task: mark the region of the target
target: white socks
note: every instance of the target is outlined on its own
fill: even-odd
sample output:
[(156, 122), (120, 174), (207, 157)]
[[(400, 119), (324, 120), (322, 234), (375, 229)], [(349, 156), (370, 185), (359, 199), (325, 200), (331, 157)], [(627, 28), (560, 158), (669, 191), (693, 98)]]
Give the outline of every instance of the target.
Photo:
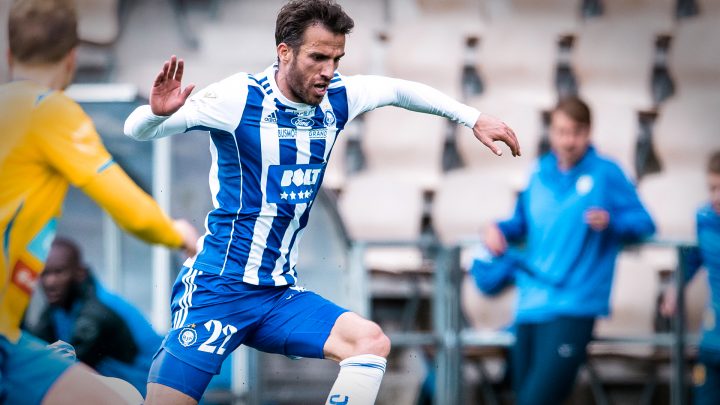
[(369, 354), (364, 354), (347, 358), (339, 363), (341, 368), (337, 378), (330, 392), (326, 405), (373, 405), (375, 401), (386, 367), (386, 359), (382, 357)]

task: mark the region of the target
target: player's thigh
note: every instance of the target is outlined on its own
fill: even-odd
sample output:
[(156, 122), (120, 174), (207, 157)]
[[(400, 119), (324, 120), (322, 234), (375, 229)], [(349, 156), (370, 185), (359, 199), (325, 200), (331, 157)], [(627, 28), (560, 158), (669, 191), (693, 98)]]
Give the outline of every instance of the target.
[(282, 354), (293, 357), (320, 358), (325, 358), (324, 348), (329, 336), (336, 325), (336, 321), (344, 317), (347, 310), (313, 292), (297, 287), (290, 287), (285, 290), (282, 295), (278, 297), (272, 309), (268, 312), (260, 325), (247, 337), (245, 344), (265, 352)]
[[(93, 372), (90, 368), (80, 363), (76, 363), (64, 372), (50, 388), (41, 403), (44, 405), (67, 405), (86, 404), (90, 405), (121, 404), (131, 404), (128, 400), (119, 394), (117, 390), (109, 386), (100, 380), (98, 375)], [(33, 402), (26, 402), (19, 398), (18, 402), (9, 401), (6, 403), (28, 404)], [(141, 404), (141, 400), (134, 405)]]
[(184, 393), (168, 386), (156, 383), (148, 383), (146, 399), (144, 405), (196, 405), (199, 401)]

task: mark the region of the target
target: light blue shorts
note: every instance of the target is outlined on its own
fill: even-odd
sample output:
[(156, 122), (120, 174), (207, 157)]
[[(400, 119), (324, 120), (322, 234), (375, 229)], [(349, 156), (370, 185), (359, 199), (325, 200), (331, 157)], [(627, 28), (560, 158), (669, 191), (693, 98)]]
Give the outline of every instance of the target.
[(0, 336), (0, 403), (10, 405), (40, 404), (50, 388), (61, 375), (76, 362), (72, 359), (65, 356), (52, 349), (47, 347), (47, 343), (23, 331), (17, 343), (10, 342), (4, 336)]

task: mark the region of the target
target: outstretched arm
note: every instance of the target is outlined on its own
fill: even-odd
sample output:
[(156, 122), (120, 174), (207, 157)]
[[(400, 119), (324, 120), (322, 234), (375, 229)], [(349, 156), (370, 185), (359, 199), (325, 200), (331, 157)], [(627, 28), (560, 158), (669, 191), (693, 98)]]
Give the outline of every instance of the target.
[(124, 131), (126, 135), (137, 140), (149, 140), (185, 132), (195, 128), (212, 129), (227, 133), (233, 132), (237, 126), (241, 116), (238, 112), (243, 111), (247, 94), (247, 75), (241, 72), (214, 84), (190, 97), (194, 84), (182, 89), (182, 79), (184, 71), (184, 62), (173, 56), (163, 66), (154, 81), (150, 97), (150, 104), (139, 107), (126, 119)]
[(182, 90), (182, 78), (184, 71), (184, 60), (179, 60), (173, 55), (165, 64), (154, 80), (150, 95), (150, 104), (139, 107), (129, 116), (125, 123), (124, 130), (126, 135), (137, 140), (150, 140), (184, 132), (188, 129), (187, 118), (181, 109), (195, 86), (191, 84)]
[(351, 76), (344, 79), (346, 84), (351, 119), (364, 112), (380, 107), (390, 105), (399, 107), (414, 111), (442, 116), (462, 124), (472, 129), (476, 138), (489, 148), (497, 155), (502, 155), (502, 150), (493, 143), (497, 141), (503, 142), (509, 146), (514, 157), (521, 153), (519, 144), (513, 130), (500, 120), (487, 114), (482, 114), (476, 109), (459, 102), (431, 87), (420, 83), (379, 76)]

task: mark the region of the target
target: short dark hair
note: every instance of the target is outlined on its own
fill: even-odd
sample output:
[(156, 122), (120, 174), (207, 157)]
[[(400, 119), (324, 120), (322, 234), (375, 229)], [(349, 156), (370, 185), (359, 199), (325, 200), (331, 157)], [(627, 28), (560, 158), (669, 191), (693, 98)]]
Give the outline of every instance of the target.
[(707, 169), (708, 173), (720, 175), (720, 150), (718, 150), (713, 153), (710, 158), (708, 164)]
[(589, 107), (583, 100), (576, 96), (569, 96), (559, 100), (553, 111), (561, 111), (570, 117), (570, 118), (578, 123), (589, 127), (591, 124), (591, 112)]
[(62, 236), (56, 236), (52, 243), (52, 247), (56, 249), (58, 248), (65, 249), (69, 255), (68, 259), (70, 263), (69, 264), (76, 268), (81, 267), (82, 265), (82, 255), (79, 247), (76, 242), (69, 238)]
[(79, 42), (77, 30), (77, 15), (73, 0), (15, 0), (11, 6), (8, 21), (8, 30), (9, 48), (13, 58), (22, 63), (33, 64), (45, 64), (58, 62), (70, 52)]
[(285, 43), (290, 47), (297, 50), (302, 43), (305, 30), (312, 25), (319, 24), (326, 28), (333, 33), (347, 35), (354, 28), (354, 22), (335, 1), (329, 0), (291, 0), (282, 7), (277, 15), (275, 35), (276, 44)]

